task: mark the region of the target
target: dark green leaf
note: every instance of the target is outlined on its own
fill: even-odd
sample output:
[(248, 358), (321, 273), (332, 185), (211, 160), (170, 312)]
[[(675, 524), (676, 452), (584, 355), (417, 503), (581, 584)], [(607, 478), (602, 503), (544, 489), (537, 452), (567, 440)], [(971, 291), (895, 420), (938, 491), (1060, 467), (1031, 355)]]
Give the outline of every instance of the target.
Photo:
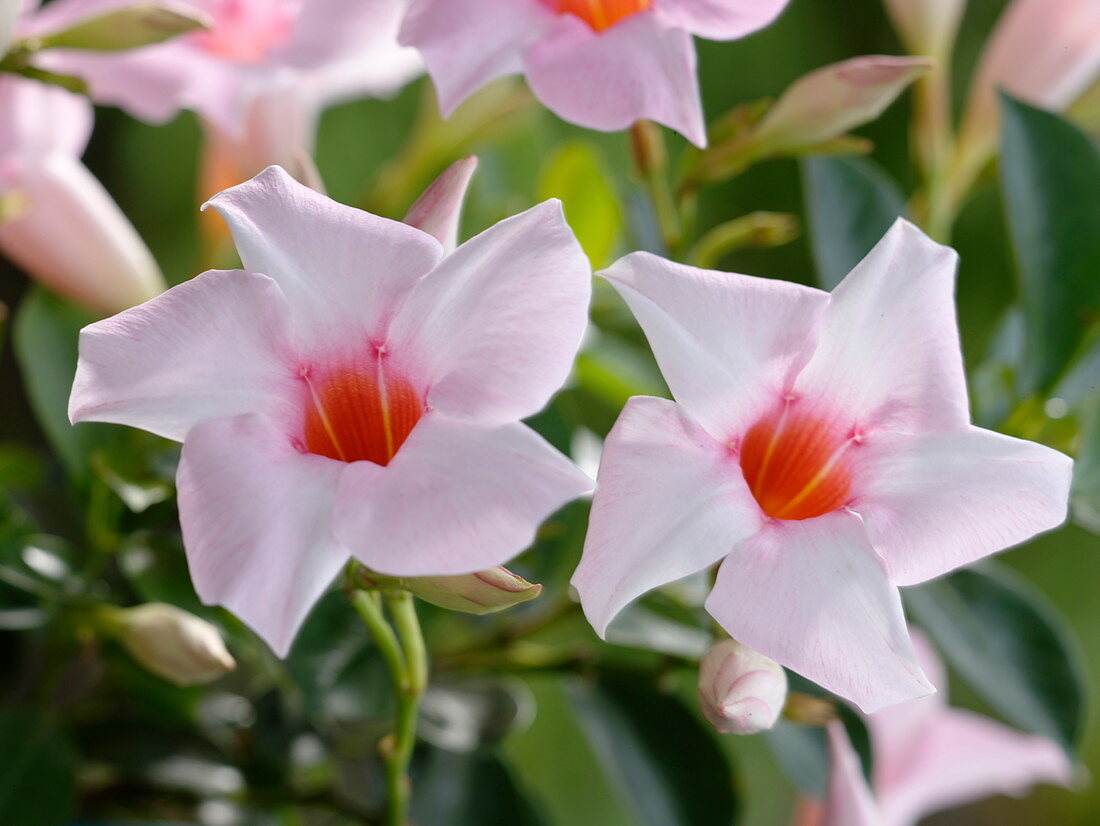
[[(781, 718), (775, 727), (765, 735), (778, 763), (794, 785), (805, 794), (820, 799), (825, 797), (829, 766), (827, 740), (824, 728), (801, 725)], [(865, 775), (870, 779), (873, 762), (869, 733), (863, 720), (856, 712), (841, 704), (838, 709), (854, 748), (860, 756)], [(792, 690), (797, 684), (792, 680)]]
[(969, 687), (1007, 720), (1021, 729), (1050, 737), (1072, 753), (1083, 731), (1087, 692), (1079, 655), (1060, 617), (1042, 594), (1020, 577), (999, 566), (989, 562), (978, 569), (961, 570), (950, 576), (905, 591), (906, 601), (916, 621), (929, 633), (938, 648)]
[(1020, 381), (1023, 394), (1048, 392), (1071, 363), (1100, 314), (1100, 153), (1087, 135), (1061, 117), (1004, 96), (1003, 101), (1003, 143), (1001, 173), (1010, 231), (1020, 273), (1020, 285), (1027, 325), (1028, 345)]
[(865, 158), (833, 157), (814, 157), (802, 162), (805, 198), (813, 254), (820, 286), (830, 291), (852, 270), (882, 237), (898, 217), (906, 214), (905, 200), (897, 185), (881, 168)]
[(461, 754), (434, 748), (424, 748), (419, 754), (413, 769), (413, 783), (412, 820), (417, 823), (447, 826), (544, 826), (547, 822), (518, 789), (506, 767), (495, 757), (481, 753)]
[(0, 711), (0, 806), (0, 823), (16, 826), (61, 826), (69, 822), (75, 807), (75, 765), (73, 752), (61, 733), (48, 721), (29, 710)]
[(1082, 420), (1080, 446), (1074, 468), (1071, 502), (1073, 518), (1078, 524), (1095, 533), (1100, 533), (1100, 394), (1096, 394), (1085, 402)]

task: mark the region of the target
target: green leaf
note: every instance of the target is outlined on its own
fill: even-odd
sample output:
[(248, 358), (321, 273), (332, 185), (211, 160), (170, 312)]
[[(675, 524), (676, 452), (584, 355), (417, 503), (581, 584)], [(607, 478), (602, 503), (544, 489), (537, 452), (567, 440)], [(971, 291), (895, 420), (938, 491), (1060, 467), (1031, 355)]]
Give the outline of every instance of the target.
[(459, 754), (434, 748), (425, 748), (419, 754), (412, 771), (413, 789), (412, 822), (437, 826), (544, 826), (546, 821), (518, 789), (509, 771), (497, 757), (481, 753)]
[(1072, 754), (1082, 734), (1086, 708), (1087, 689), (1080, 657), (1062, 619), (1042, 594), (1021, 577), (996, 564), (987, 563), (978, 568), (966, 570), (903, 592), (914, 619), (926, 630), (945, 657), (969, 687), (1005, 719), (1021, 729), (1052, 738)]
[(573, 141), (563, 145), (552, 155), (543, 171), (539, 186), (539, 200), (557, 197), (562, 200), (566, 216), (595, 270), (607, 265), (623, 228), (622, 209), (603, 162), (595, 147), (584, 141)]
[(1071, 507), (1074, 521), (1094, 533), (1100, 534), (1100, 392), (1089, 398), (1084, 406), (1080, 440), (1080, 446), (1074, 468), (1071, 496)]
[[(825, 728), (803, 725), (781, 718), (765, 735), (778, 763), (793, 785), (806, 795), (820, 799), (826, 796), (829, 765), (827, 738)], [(838, 703), (837, 711), (846, 728), (850, 740), (860, 758), (864, 773), (869, 782), (872, 775), (873, 758), (869, 733), (862, 717), (846, 705)], [(792, 689), (816, 694), (827, 695), (825, 691), (814, 686), (815, 691), (807, 691), (807, 681), (792, 672), (790, 676)]]
[(1018, 264), (1028, 340), (1020, 380), (1023, 394), (1047, 392), (1068, 368), (1100, 316), (1100, 151), (1087, 135), (1061, 117), (1004, 96), (1003, 101), (1003, 147), (1000, 166), (1010, 232)]
[(38, 42), (38, 49), (60, 48), (102, 51), (116, 51), (133, 49), (156, 44), (186, 33), (208, 28), (206, 18), (184, 6), (167, 7), (149, 4), (128, 7), (83, 20), (67, 29), (41, 37)]
[(812, 250), (820, 286), (830, 291), (854, 268), (882, 237), (898, 217), (906, 214), (905, 200), (896, 183), (879, 167), (868, 159), (841, 157), (814, 157), (802, 162), (802, 171)]
[(0, 823), (22, 826), (62, 826), (70, 821), (75, 809), (75, 758), (63, 735), (48, 721), (30, 710), (22, 709), (0, 712), (0, 783)]

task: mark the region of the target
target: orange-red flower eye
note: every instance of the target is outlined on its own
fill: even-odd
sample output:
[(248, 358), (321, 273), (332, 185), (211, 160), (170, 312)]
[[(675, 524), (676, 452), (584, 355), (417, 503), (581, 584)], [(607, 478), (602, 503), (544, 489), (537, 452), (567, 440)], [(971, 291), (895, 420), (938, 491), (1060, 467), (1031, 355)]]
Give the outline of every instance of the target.
[(551, 6), (555, 6), (560, 13), (570, 13), (583, 20), (595, 31), (601, 31), (610, 27), (630, 16), (647, 9), (652, 5), (652, 0), (550, 0)]

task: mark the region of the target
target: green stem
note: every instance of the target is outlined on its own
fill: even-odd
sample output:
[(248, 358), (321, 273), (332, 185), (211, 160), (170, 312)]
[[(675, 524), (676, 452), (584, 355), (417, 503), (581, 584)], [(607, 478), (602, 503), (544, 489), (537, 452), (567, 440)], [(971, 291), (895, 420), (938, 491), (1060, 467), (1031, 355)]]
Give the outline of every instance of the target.
[(634, 123), (631, 132), (632, 148), (636, 168), (649, 193), (664, 243), (673, 259), (677, 257), (683, 244), (684, 234), (676, 202), (667, 176), (668, 164), (663, 134), (657, 124), (645, 120)]
[(352, 604), (367, 626), (390, 670), (395, 692), (400, 695), (404, 690), (407, 680), (404, 657), (397, 638), (392, 628), (387, 621), (383, 612), (381, 598), (377, 592), (355, 591), (352, 596)]

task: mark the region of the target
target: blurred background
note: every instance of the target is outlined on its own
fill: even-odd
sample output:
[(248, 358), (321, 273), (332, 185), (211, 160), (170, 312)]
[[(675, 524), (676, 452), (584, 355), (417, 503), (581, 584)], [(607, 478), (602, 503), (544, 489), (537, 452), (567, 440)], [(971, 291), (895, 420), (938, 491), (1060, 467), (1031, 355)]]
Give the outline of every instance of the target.
[[(171, 486), (177, 448), (150, 436), (107, 426), (70, 429), (62, 415), (75, 358), (75, 331), (92, 318), (45, 293), (0, 259), (0, 299), (12, 312), (0, 349), (0, 767), (0, 811), (12, 812), (9, 824), (170, 824), (305, 826), (372, 822), (382, 794), (374, 746), (387, 729), (391, 702), (385, 668), (341, 592), (328, 595), (283, 664), (232, 616), (200, 606), (187, 578)], [(647, 601), (624, 625), (617, 644), (600, 644), (569, 599), (566, 584), (581, 550), (587, 504), (574, 503), (549, 521), (514, 569), (546, 588), (541, 600), (482, 619), (427, 608), (424, 618), (435, 665), (414, 771), (417, 824), (541, 824), (618, 826), (739, 823), (761, 826), (788, 824), (799, 786), (811, 790), (823, 771), (819, 742), (774, 736), (720, 737), (705, 729), (695, 703), (694, 655), (707, 644), (705, 619), (695, 607), (699, 583), (689, 582)], [(632, 167), (629, 134), (594, 134), (561, 122), (532, 102), (520, 84), (501, 82), (469, 103), (446, 126), (436, 121), (430, 83), (420, 79), (391, 100), (369, 100), (332, 108), (323, 116), (316, 161), (330, 196), (397, 219), (444, 166), (470, 152), (482, 160), (466, 209), (464, 238), (549, 196), (559, 197), (597, 269), (633, 249), (663, 250), (651, 207)], [(100, 108), (86, 162), (133, 222), (173, 284), (208, 267), (201, 252), (196, 187), (201, 131), (189, 112), (163, 127), (145, 126), (114, 109)], [(1057, 605), (1052, 634), (1072, 653), (1073, 668), (1031, 660), (1029, 679), (1059, 697), (1065, 672), (1082, 678), (1033, 730), (1049, 733), (1048, 723), (1078, 739), (1083, 779), (1100, 765), (1096, 715), (1085, 713), (1100, 674), (1100, 538), (1072, 524), (1002, 556), (997, 571), (1042, 614)], [(794, 0), (777, 25), (737, 43), (698, 42), (707, 117), (777, 93), (811, 69), (860, 54), (905, 54), (877, 0)], [(1002, 353), (994, 344), (1020, 283), (996, 175), (984, 181), (961, 215), (953, 241), (962, 256), (958, 310), (979, 423), (1000, 426)], [(570, 384), (531, 424), (580, 461), (593, 454), (627, 396), (667, 393), (630, 315), (607, 288), (598, 286), (594, 309), (596, 330)], [(140, 669), (119, 646), (95, 638), (81, 613), (98, 600), (124, 605), (153, 600), (174, 603), (220, 625), (239, 664), (236, 672), (207, 687), (178, 688)], [(719, 269), (820, 284), (808, 220), (805, 159), (762, 161), (732, 181), (706, 188), (700, 195), (695, 233), (758, 210), (795, 215), (799, 229), (787, 243), (735, 249), (718, 260)], [(1100, 823), (1100, 788), (1083, 783), (1080, 790), (1041, 788), (1022, 802), (1001, 798), (927, 819), (930, 826)], [(873, 161), (908, 194), (917, 186), (908, 150), (908, 94), (859, 133), (874, 142)], [(983, 42), (1004, 5), (1003, 0), (977, 0), (964, 18), (955, 72), (960, 101)], [(1051, 445), (1079, 444), (1077, 415), (1048, 404), (1029, 424)], [(953, 673), (954, 702), (1022, 725), (980, 687)], [(674, 169), (688, 149), (682, 138), (666, 132)], [(1087, 390), (1099, 384), (1094, 370), (1076, 376)], [(803, 766), (790, 759), (791, 742), (803, 743)]]

